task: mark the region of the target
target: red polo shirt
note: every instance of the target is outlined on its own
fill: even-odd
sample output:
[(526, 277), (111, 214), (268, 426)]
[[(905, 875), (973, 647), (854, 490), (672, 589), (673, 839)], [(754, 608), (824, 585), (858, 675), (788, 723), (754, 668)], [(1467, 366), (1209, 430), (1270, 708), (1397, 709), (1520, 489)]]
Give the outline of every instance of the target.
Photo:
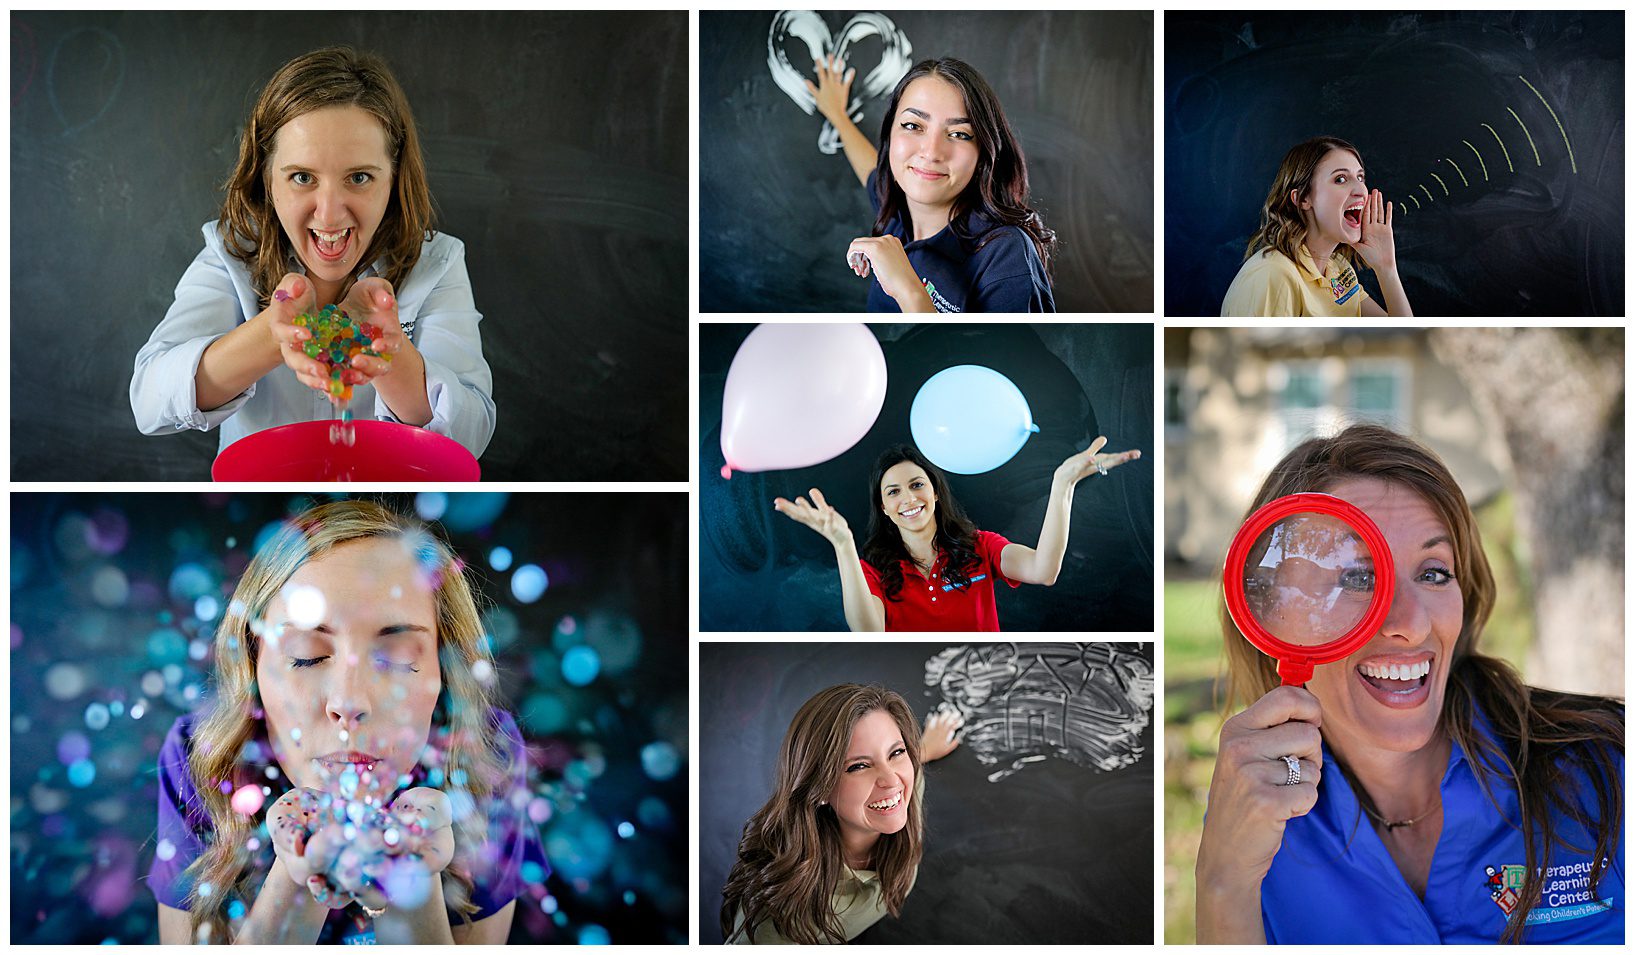
[(1000, 571), (1001, 553), (1010, 542), (1000, 534), (978, 530), (975, 549), (980, 563), (969, 572), (970, 583), (957, 589), (942, 579), (947, 556), (940, 554), (928, 580), (911, 561), (901, 561), (903, 584), (896, 601), (886, 598), (878, 571), (866, 561), (860, 561), (870, 592), (882, 600), (885, 610), (885, 629), (891, 631), (1000, 631), (993, 581), (1000, 580), (1014, 588), (1019, 585)]

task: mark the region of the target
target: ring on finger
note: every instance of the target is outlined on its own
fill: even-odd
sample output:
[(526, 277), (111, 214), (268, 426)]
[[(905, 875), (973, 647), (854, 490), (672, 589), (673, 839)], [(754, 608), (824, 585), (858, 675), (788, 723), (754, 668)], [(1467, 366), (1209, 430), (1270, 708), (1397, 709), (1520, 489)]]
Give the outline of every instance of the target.
[(1299, 758), (1292, 755), (1285, 755), (1280, 757), (1287, 766), (1287, 779), (1279, 785), (1287, 786), (1294, 786), (1300, 784), (1302, 778)]

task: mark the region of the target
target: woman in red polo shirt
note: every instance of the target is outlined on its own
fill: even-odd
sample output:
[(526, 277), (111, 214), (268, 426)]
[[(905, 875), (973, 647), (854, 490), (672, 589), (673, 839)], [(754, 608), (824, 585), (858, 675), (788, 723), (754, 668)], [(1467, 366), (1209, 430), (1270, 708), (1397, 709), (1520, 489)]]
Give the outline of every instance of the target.
[(1107, 438), (1099, 436), (1087, 450), (1068, 458), (1056, 470), (1037, 548), (1015, 543), (996, 533), (976, 529), (954, 497), (942, 473), (910, 445), (889, 447), (875, 462), (870, 483), (879, 505), (871, 512), (868, 534), (860, 556), (849, 525), (816, 488), (810, 489), (811, 500), (775, 498), (775, 509), (823, 535), (835, 547), (847, 624), (852, 631), (999, 631), (993, 582), (1054, 584), (1066, 550), (1073, 493), (1077, 483), (1092, 473), (1103, 473), (1140, 456), (1140, 450), (1100, 454)]

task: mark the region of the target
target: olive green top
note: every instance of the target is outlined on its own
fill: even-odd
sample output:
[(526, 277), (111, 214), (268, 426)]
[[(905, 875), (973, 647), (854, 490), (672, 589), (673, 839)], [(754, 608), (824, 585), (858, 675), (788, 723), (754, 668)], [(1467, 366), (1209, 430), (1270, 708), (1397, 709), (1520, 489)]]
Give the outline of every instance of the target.
[[(871, 926), (887, 913), (882, 885), (876, 870), (855, 870), (845, 866), (832, 896), (834, 910), (842, 926), (845, 940), (850, 941)], [(756, 928), (753, 939), (747, 938), (741, 930), (744, 916), (741, 908), (735, 916), (734, 928), (730, 941), (735, 944), (791, 944), (790, 940), (781, 935), (770, 920), (761, 922)], [(910, 891), (917, 878), (918, 866), (911, 877)]]

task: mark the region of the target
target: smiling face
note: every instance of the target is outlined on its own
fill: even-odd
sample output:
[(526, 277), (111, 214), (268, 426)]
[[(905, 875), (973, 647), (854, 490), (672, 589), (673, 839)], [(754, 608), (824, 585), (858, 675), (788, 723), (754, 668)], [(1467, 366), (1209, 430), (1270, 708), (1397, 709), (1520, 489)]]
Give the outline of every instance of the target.
[(267, 608), (265, 617), (271, 636), (261, 639), (255, 672), (272, 748), (285, 775), (298, 786), (329, 791), (337, 789), (348, 769), (357, 774), (360, 792), (376, 790), (384, 797), (414, 768), (428, 739), (441, 684), (435, 599), (432, 586), (408, 547), (397, 539), (376, 537), (344, 543), (301, 566)]
[(1306, 196), (1292, 195), (1310, 235), (1310, 244), (1328, 246), (1360, 241), (1362, 211), (1368, 195), (1360, 159), (1348, 149), (1332, 148), (1318, 165)]
[(1432, 741), (1441, 712), (1453, 653), (1462, 627), (1464, 602), (1455, 574), (1453, 541), (1449, 530), (1427, 499), (1408, 489), (1373, 477), (1343, 480), (1327, 492), (1359, 506), (1378, 526), (1391, 550), (1396, 577), (1390, 611), (1376, 635), (1354, 654), (1336, 663), (1317, 667), (1307, 687), (1323, 705), (1323, 731), (1336, 751), (1343, 753), (1369, 748), (1406, 753), (1420, 750)]
[(906, 826), (914, 790), (914, 766), (907, 749), (901, 728), (887, 711), (876, 708), (855, 723), (845, 751), (845, 762), (839, 779), (827, 800), (837, 815), (847, 846), (872, 845), (879, 835), (899, 832)]
[(957, 87), (936, 75), (927, 75), (911, 81), (899, 99), (890, 140), (889, 162), (892, 175), (911, 204), (946, 211), (970, 183), (977, 164), (979, 150), (964, 98)]
[(278, 130), (268, 163), (270, 192), (280, 224), (310, 275), (317, 282), (332, 285), (343, 282), (352, 274), (377, 232), (392, 195), (392, 168), (386, 130), (372, 114), (356, 106), (335, 106), (311, 111), (287, 122)]
[(921, 532), (934, 526), (937, 497), (923, 467), (906, 460), (889, 468), (882, 477), (880, 485), (881, 505), (884, 512), (891, 521), (904, 531)]

